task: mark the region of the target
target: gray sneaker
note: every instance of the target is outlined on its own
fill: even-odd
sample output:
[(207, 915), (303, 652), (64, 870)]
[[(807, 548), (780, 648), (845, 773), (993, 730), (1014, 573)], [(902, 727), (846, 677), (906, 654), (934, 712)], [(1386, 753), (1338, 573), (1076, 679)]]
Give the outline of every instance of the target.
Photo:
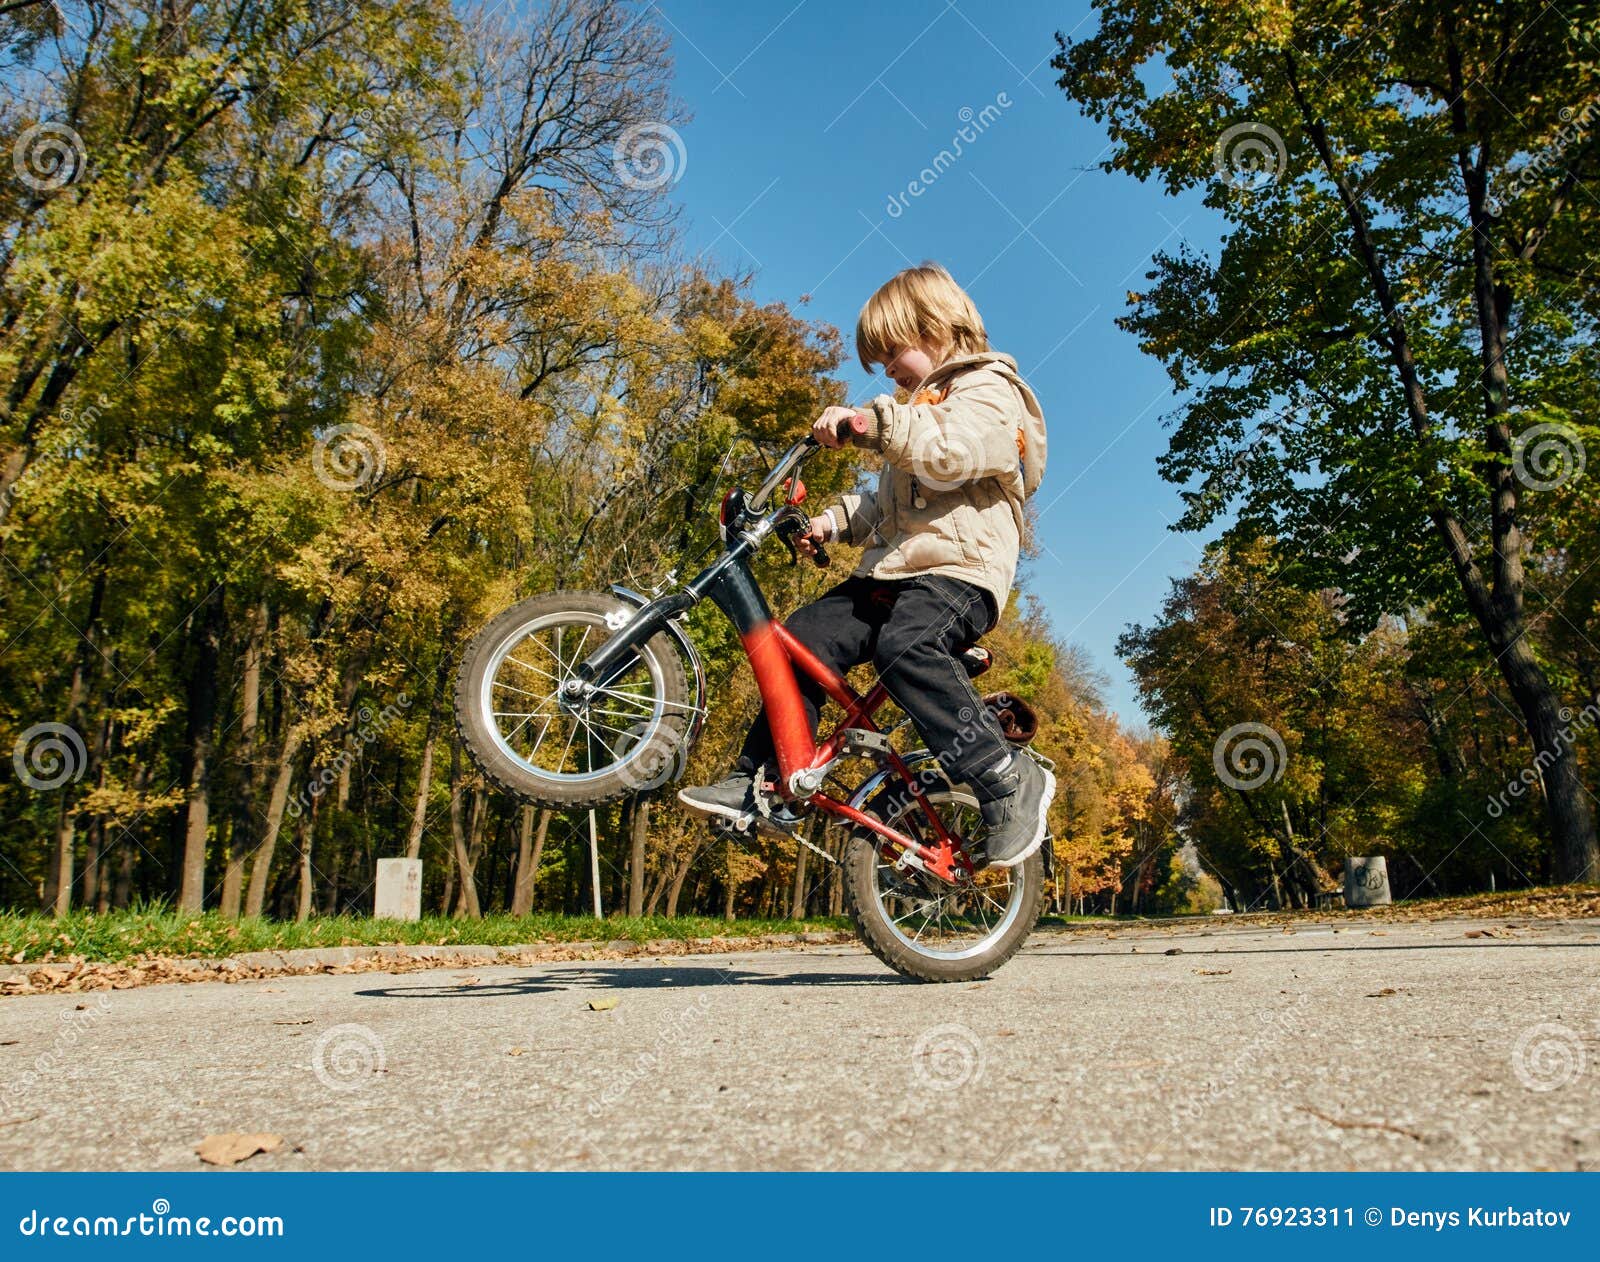
[(719, 783), (709, 786), (691, 786), (679, 790), (677, 797), (690, 811), (703, 816), (720, 818), (729, 822), (733, 828), (744, 830), (755, 820), (757, 813), (754, 777), (748, 773), (736, 772)]
[(985, 827), (982, 867), (1012, 867), (1022, 863), (1039, 849), (1048, 834), (1047, 814), (1056, 790), (1055, 776), (1026, 754), (1017, 751), (1005, 770), (991, 777), (984, 777), (977, 785)]

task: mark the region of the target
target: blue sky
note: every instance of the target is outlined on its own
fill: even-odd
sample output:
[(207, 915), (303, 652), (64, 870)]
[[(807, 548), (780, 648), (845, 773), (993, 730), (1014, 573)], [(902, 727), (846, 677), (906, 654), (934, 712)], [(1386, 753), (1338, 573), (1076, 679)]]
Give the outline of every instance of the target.
[[(1169, 530), (1181, 511), (1178, 494), (1155, 473), (1175, 399), (1160, 366), (1113, 324), (1159, 249), (1215, 246), (1219, 220), (1194, 197), (1171, 198), (1152, 185), (1093, 169), (1107, 147), (1103, 130), (1082, 117), (1053, 83), (1054, 32), (1093, 29), (1086, 2), (895, 2), (661, 0), (655, 16), (674, 43), (677, 91), (693, 117), (680, 131), (686, 158), (674, 193), (683, 208), (688, 246), (729, 269), (752, 269), (759, 301), (811, 299), (801, 311), (850, 333), (862, 301), (896, 270), (929, 257), (946, 265), (974, 296), (996, 348), (1012, 354), (1040, 397), (1049, 423), (1051, 462), (1040, 494), (1042, 551), (1026, 576), (1062, 637), (1084, 646), (1108, 678), (1107, 703), (1130, 721), (1142, 722), (1130, 675), (1114, 655), (1115, 639), (1130, 622), (1151, 620), (1174, 577), (1193, 569), (1203, 540)], [(966, 123), (978, 135), (933, 183), (913, 196), (908, 187)], [(855, 402), (883, 387), (850, 359), (843, 369)]]

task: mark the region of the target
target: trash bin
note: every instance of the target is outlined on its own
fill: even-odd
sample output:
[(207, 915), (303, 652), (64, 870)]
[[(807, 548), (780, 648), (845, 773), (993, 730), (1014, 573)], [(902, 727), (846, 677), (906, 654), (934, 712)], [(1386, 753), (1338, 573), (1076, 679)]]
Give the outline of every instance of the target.
[(1366, 857), (1346, 857), (1344, 865), (1344, 897), (1347, 908), (1388, 905), (1392, 902), (1387, 872), (1385, 856)]

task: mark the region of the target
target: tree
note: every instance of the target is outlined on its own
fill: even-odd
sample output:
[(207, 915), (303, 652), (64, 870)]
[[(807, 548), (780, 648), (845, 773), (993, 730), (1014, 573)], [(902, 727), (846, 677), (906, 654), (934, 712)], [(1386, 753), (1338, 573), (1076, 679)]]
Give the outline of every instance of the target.
[(1166, 0), (1102, 0), (1100, 30), (1082, 42), (1060, 37), (1056, 62), (1066, 94), (1109, 130), (1113, 148), (1103, 168), (1161, 180), (1170, 193), (1201, 187), (1229, 229), (1215, 263), (1188, 249), (1161, 256), (1122, 324), (1165, 364), (1184, 400), (1161, 472), (1189, 490), (1181, 529), (1201, 529), (1232, 512), (1239, 536), (1270, 535), (1292, 554), (1307, 588), (1336, 587), (1346, 594), (1352, 633), (1416, 605), (1434, 604), (1439, 618), (1469, 618), (1503, 678), (1539, 761), (1558, 878), (1600, 878), (1600, 848), (1576, 749), (1563, 735), (1561, 691), (1530, 630), (1526, 522), (1552, 484), (1569, 482), (1595, 429), (1571, 410), (1574, 399), (1592, 398), (1597, 364), (1592, 332), (1600, 298), (1600, 201), (1592, 190), (1600, 116), (1593, 35), (1597, 6), (1454, 0), (1393, 5), (1359, 0), (1182, 4)]

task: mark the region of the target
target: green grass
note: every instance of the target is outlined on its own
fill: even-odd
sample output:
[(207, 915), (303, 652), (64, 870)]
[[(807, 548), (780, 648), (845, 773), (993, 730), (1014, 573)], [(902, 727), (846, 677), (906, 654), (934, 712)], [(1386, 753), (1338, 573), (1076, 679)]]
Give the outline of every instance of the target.
[(805, 921), (744, 919), (732, 922), (706, 917), (648, 918), (612, 917), (601, 920), (544, 913), (523, 917), (492, 915), (477, 921), (430, 917), (414, 922), (384, 921), (352, 916), (316, 918), (301, 924), (260, 919), (227, 920), (215, 913), (193, 916), (158, 907), (98, 915), (79, 911), (59, 919), (39, 913), (0, 912), (0, 963), (21, 963), (78, 956), (94, 961), (120, 961), (144, 954), (186, 958), (220, 957), (255, 950), (399, 944), (454, 945), (511, 945), (535, 942), (683, 939), (849, 929), (847, 919), (824, 918)]

